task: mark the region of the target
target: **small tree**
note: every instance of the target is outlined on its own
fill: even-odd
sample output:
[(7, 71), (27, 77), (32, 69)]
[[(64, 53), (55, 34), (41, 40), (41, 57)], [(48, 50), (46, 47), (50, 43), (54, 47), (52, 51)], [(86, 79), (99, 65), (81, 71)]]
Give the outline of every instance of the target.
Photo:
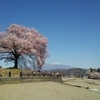
[(100, 68), (98, 68), (97, 71), (98, 72), (100, 73)]
[(12, 24), (8, 29), (7, 27), (6, 32), (0, 32), (0, 60), (5, 59), (5, 62), (13, 62), (14, 64), (14, 68), (17, 68), (22, 66), (27, 67), (30, 63), (33, 66), (38, 67), (38, 69), (41, 69), (43, 64), (45, 63), (45, 58), (48, 57), (48, 53), (46, 47), (47, 49), (47, 39), (42, 35), (38, 33), (39, 32), (32, 28), (29, 28), (15, 24)]
[(0, 66), (1, 69), (3, 67), (1, 66)]
[(94, 69), (90, 68), (90, 72), (94, 71), (92, 70)]

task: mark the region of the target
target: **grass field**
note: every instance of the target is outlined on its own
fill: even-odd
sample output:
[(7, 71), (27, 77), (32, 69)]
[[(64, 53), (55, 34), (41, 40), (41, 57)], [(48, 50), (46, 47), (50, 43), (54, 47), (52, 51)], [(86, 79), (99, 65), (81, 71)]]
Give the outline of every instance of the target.
[(68, 84), (74, 86), (78, 86), (76, 87), (81, 86), (84, 88), (86, 87), (98, 89), (100, 90), (100, 80), (89, 79), (75, 78), (63, 78), (63, 82), (64, 84)]
[(38, 82), (28, 83), (12, 84), (6, 84), (0, 85), (0, 100), (100, 100), (100, 92), (94, 91), (84, 88), (77, 87), (79, 86), (88, 87), (98, 89), (100, 89), (100, 80), (81, 79), (79, 78), (75, 79), (71, 78), (63, 78), (63, 82), (64, 81), (61, 85), (61, 83), (51, 82)]

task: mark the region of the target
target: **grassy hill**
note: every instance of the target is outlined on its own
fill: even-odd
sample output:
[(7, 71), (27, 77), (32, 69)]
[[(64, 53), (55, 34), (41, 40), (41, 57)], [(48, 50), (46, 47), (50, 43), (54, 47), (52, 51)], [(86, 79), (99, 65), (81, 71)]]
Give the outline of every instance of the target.
[[(0, 68), (0, 74), (2, 74), (2, 76), (8, 76), (9, 75), (9, 71), (11, 71), (11, 75), (14, 76), (19, 76), (19, 74), (21, 70), (19, 69), (15, 69), (9, 68), (11, 69), (7, 68)], [(31, 73), (33, 71), (31, 70), (22, 70), (23, 73)]]

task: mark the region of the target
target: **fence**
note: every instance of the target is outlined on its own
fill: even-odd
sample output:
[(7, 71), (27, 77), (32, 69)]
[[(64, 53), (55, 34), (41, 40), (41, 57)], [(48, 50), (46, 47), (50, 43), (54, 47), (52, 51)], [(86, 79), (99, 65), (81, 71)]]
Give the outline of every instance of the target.
[(11, 83), (12, 81), (13, 83), (16, 82), (22, 82), (20, 83), (29, 82), (40, 82), (47, 81), (60, 82), (61, 83), (62, 82), (62, 78), (60, 77), (55, 77), (51, 76), (45, 77), (41, 77), (37, 76), (39, 77), (2, 77), (0, 78), (0, 82), (10, 83), (9, 82)]

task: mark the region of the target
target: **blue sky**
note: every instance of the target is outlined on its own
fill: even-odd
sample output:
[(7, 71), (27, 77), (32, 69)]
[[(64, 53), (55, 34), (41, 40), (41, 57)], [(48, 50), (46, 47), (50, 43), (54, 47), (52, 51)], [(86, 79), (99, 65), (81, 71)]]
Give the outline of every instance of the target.
[[(49, 63), (55, 62), (76, 67), (84, 68), (88, 68), (93, 67), (91, 68), (96, 68), (100, 67), (100, 0), (0, 0), (0, 31), (3, 31), (12, 24), (14, 23), (28, 27), (32, 27), (36, 29), (42, 34), (46, 37), (48, 38), (48, 49), (50, 56), (50, 57), (46, 59), (46, 62), (51, 62)], [(10, 66), (8, 65), (2, 64), (4, 63), (0, 61), (0, 65), (5, 66)]]

